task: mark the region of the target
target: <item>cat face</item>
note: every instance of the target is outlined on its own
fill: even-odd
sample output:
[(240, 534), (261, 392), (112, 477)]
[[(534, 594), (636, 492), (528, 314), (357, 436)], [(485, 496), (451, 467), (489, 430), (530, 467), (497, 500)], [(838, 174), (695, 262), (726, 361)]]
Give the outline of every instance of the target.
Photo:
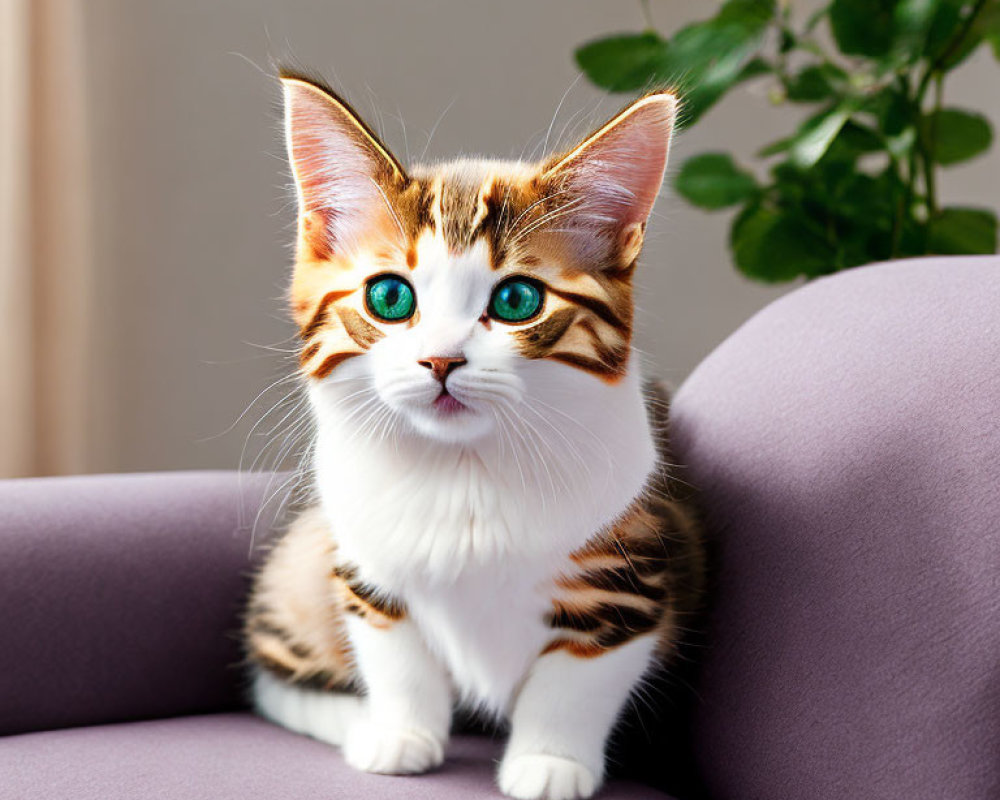
[(348, 106), (326, 88), (296, 76), (283, 77), (287, 143), (299, 200), (297, 258), (291, 290), (292, 313), (300, 329), (302, 371), (326, 399), (362, 424), (393, 420), (428, 438), (448, 442), (473, 442), (517, 421), (519, 407), (527, 401), (551, 402), (553, 385), (587, 388), (618, 383), (628, 371), (633, 320), (632, 279), (648, 216), (662, 179), (676, 106), (672, 94), (651, 94), (634, 103), (572, 150), (536, 164), (471, 159), (406, 171)]

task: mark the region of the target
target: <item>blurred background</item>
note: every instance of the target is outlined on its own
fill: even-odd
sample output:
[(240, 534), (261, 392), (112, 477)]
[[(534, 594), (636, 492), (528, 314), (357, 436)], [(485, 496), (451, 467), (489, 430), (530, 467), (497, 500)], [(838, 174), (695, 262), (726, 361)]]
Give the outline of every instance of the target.
[[(274, 61), (298, 64), (325, 75), (376, 126), (404, 161), (475, 153), (537, 156), (550, 128), (550, 145), (566, 144), (622, 105), (579, 78), (572, 50), (586, 40), (645, 25), (640, 3), (621, 0), (425, 0), (417, 4), (382, 0), (0, 0), (0, 476), (249, 465), (290, 405), (283, 405), (252, 432), (253, 426), (295, 386), (289, 381), (267, 388), (292, 371), (293, 330), (286, 320), (283, 297), (290, 264), (294, 217), (279, 128)], [(795, 285), (776, 288), (752, 284), (734, 271), (726, 246), (729, 214), (706, 214), (672, 197), (666, 189), (657, 207), (640, 276), (638, 343), (652, 370), (676, 384), (749, 315)], [(673, 167), (691, 153), (720, 148), (745, 156), (784, 132), (803, 112), (770, 107), (764, 86), (743, 86), (675, 144)], [(942, 200), (1000, 208), (1000, 147), (943, 175)], [(995, 65), (984, 48), (960, 67), (948, 84), (952, 102), (972, 105), (1000, 124), (1000, 88)], [(649, 10), (658, 29), (667, 34), (711, 11), (697, 0), (652, 0)]]

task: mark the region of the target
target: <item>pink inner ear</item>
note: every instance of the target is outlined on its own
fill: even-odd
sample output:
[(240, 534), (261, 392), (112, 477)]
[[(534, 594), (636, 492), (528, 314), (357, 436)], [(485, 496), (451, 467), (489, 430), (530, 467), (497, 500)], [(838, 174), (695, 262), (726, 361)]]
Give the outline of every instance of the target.
[(557, 181), (576, 200), (576, 211), (571, 216), (575, 224), (592, 225), (599, 228), (622, 228), (647, 220), (662, 183), (677, 104), (671, 95), (659, 94), (643, 98), (605, 126), (573, 151), (551, 170)]
[(385, 214), (384, 202), (377, 181), (384, 177), (386, 164), (379, 164), (378, 156), (349, 111), (317, 88), (298, 80), (284, 80), (287, 147), (299, 195), (300, 217), (326, 221), (326, 245), (335, 251), (350, 248), (357, 240), (362, 231)]

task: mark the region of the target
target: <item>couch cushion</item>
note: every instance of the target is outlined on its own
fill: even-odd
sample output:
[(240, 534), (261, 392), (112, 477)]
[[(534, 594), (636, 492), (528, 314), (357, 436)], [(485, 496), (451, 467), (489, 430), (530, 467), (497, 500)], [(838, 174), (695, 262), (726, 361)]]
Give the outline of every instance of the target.
[(1000, 796), (1000, 257), (916, 260), (854, 270), (809, 285), (770, 306), (739, 330), (699, 367), (674, 399), (677, 454), (703, 493), (721, 559), (710, 645), (700, 693), (698, 745), (704, 774), (717, 798), (780, 798), (784, 800), (978, 800)]
[[(0, 797), (22, 800), (114, 800), (118, 798), (156, 798), (160, 800), (276, 800), (283, 797), (298, 800), (328, 800), (368, 798), (393, 798), (421, 800), (472, 800), (503, 797), (492, 783), (499, 744), (484, 737), (459, 737), (450, 745), (445, 766), (428, 775), (399, 777), (364, 774), (349, 768), (334, 748), (288, 732), (251, 715), (236, 713), (81, 728), (8, 737), (0, 745)], [(602, 800), (670, 800), (658, 791), (625, 782), (613, 782), (601, 794)]]
[(242, 704), (238, 617), (251, 565), (251, 537), (255, 530), (258, 540), (269, 531), (266, 512), (255, 525), (260, 504), (281, 486), (281, 476), (209, 472), (189, 472), (0, 481), (0, 684), (0, 735), (65, 726), (234, 709)]

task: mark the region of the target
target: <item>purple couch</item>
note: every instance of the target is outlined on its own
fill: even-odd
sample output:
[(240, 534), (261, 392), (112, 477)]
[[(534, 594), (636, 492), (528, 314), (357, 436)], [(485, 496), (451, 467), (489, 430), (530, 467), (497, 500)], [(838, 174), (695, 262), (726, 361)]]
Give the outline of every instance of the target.
[[(1000, 257), (908, 261), (859, 269), (811, 284), (763, 310), (712, 354), (680, 389), (675, 402), (676, 441), (690, 479), (704, 491), (717, 562), (710, 630), (696, 682), (698, 700), (690, 733), (698, 766), (711, 800), (982, 800), (1000, 797)], [(460, 736), (441, 771), (413, 779), (355, 774), (332, 749), (259, 721), (243, 710), (237, 632), (256, 512), (273, 481), (218, 472), (10, 481), (0, 484), (0, 783), (0, 798), (214, 798), (499, 798), (491, 779), (498, 742)], [(615, 779), (603, 798), (665, 798), (657, 789)]]

